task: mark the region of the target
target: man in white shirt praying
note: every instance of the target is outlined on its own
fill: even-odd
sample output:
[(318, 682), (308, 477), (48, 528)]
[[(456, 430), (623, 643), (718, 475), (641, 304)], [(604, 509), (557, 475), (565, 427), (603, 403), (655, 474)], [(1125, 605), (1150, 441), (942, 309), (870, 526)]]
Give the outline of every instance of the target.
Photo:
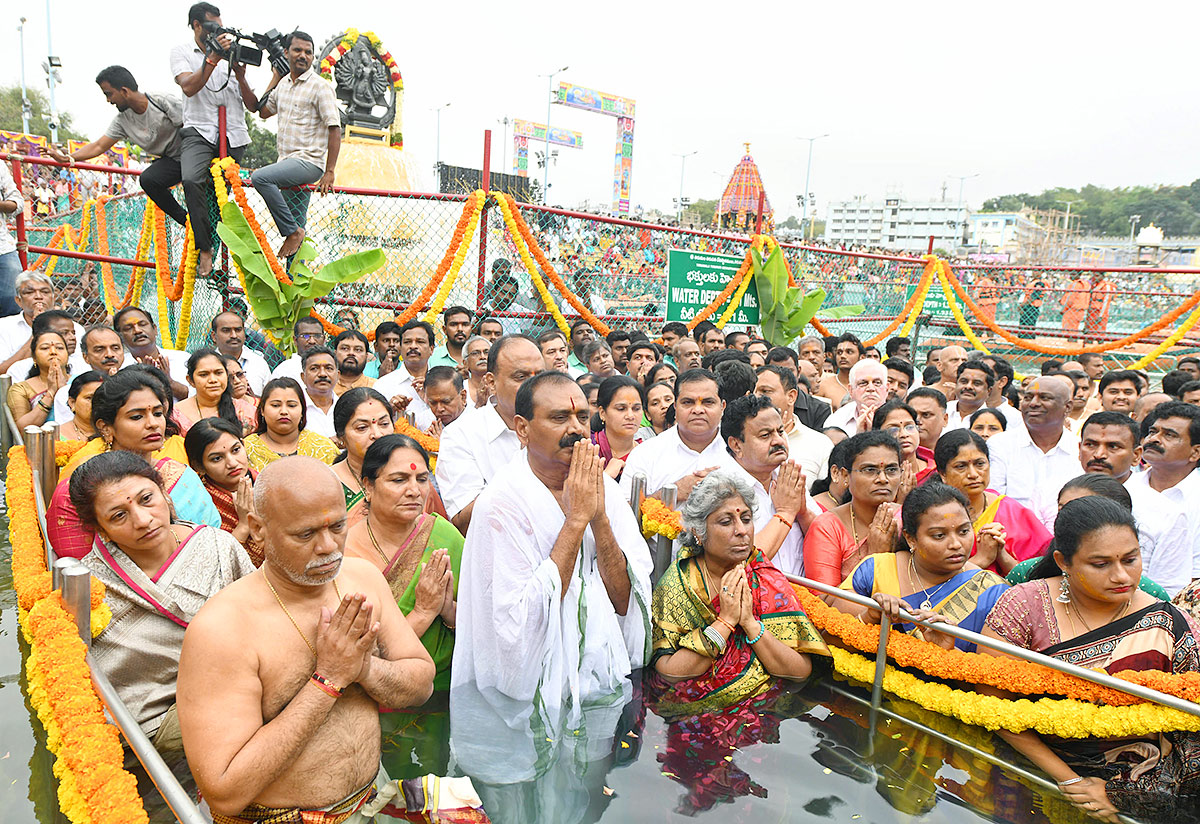
[(158, 346), (156, 342), (159, 334), (156, 324), (148, 312), (134, 304), (119, 310), (113, 318), (113, 327), (120, 336), (125, 348), (136, 361), (157, 367), (170, 378), (171, 389), (177, 401), (188, 397), (195, 392), (188, 382), (187, 365), (189, 352)]
[(465, 533), (472, 519), (474, 502), (500, 469), (522, 449), (515, 430), (515, 406), (518, 389), (525, 380), (545, 370), (544, 361), (536, 343), (523, 334), (500, 337), (489, 349), (485, 382), (494, 400), (471, 413), (461, 416), (442, 431), (435, 478), (448, 515), (455, 526)]
[(721, 435), (728, 451), (720, 467), (742, 477), (754, 490), (757, 501), (754, 518), (755, 544), (777, 568), (786, 573), (803, 575), (803, 535), (821, 510), (807, 500), (805, 475), (800, 465), (789, 457), (788, 444), (780, 411), (766, 395), (752, 394), (728, 402), (722, 418)]
[[(424, 382), (434, 347), (434, 331), (432, 325), (424, 321), (412, 320), (401, 327), (400, 353), (402, 361), (397, 368), (378, 379), (374, 387), (396, 407), (414, 415), (414, 424), (424, 431), (436, 420), (424, 398)], [(407, 401), (395, 402), (395, 398), (406, 398)]]
[(757, 378), (754, 393), (768, 398), (782, 416), (782, 423), (788, 444), (788, 457), (800, 466), (806, 476), (806, 488), (810, 488), (815, 481), (824, 478), (828, 472), (828, 459), (834, 445), (827, 436), (802, 424), (794, 413), (794, 405), (799, 394), (798, 383), (794, 372), (779, 366), (769, 364), (756, 369)]
[(725, 404), (719, 397), (717, 379), (711, 371), (692, 368), (681, 373), (676, 380), (676, 425), (634, 447), (627, 460), (620, 483), (625, 499), (629, 499), (634, 476), (644, 474), (647, 479), (645, 491), (647, 495), (657, 495), (665, 485), (674, 484), (677, 490), (677, 502), (684, 501), (694, 486), (723, 461), (725, 453), (724, 444), (718, 433)]
[(1172, 400), (1157, 407), (1142, 421), (1142, 458), (1149, 468), (1145, 471), (1133, 474), (1126, 485), (1133, 495), (1135, 488), (1157, 503), (1169, 502), (1181, 507), (1188, 519), (1189, 540), (1192, 562), (1191, 575), (1193, 579), (1200, 577), (1200, 477), (1195, 470), (1200, 460), (1200, 407)]
[(1051, 531), (1057, 514), (1058, 493), (1064, 484), (1079, 474), (1078, 438), (1065, 428), (1066, 411), (1074, 390), (1073, 384), (1064, 376), (1037, 377), (1028, 384), (1022, 405), (1023, 428), (1011, 428), (992, 437), (988, 442), (991, 465), (991, 483), (993, 489), (1032, 510), (1037, 518)]
[(589, 407), (583, 391), (565, 373), (546, 371), (523, 382), (515, 398), (514, 423), (523, 451), (506, 464), (475, 501), (472, 527), (467, 533), (459, 584), (455, 651), (452, 665), (451, 708), (464, 687), (473, 687), (485, 700), (529, 702), (532, 711), (550, 723), (562, 709), (583, 707), (589, 698), (621, 691), (629, 674), (647, 661), (650, 635), (651, 561), (636, 518), (614, 482), (604, 474), (598, 447), (589, 442)]
[(1186, 515), (1178, 505), (1150, 491), (1148, 487), (1139, 483), (1130, 483), (1133, 471), (1142, 455), (1139, 425), (1128, 417), (1119, 413), (1103, 411), (1091, 414), (1080, 427), (1079, 460), (1084, 472), (1106, 474), (1126, 485), (1132, 500), (1133, 513), (1137, 524), (1145, 574), (1173, 595), (1190, 583), (1192, 576), (1192, 555)]
[(862, 358), (849, 369), (848, 380), (851, 401), (836, 409), (824, 423), (824, 432), (835, 443), (870, 428), (874, 413), (887, 399), (887, 369), (878, 361), (868, 358)]

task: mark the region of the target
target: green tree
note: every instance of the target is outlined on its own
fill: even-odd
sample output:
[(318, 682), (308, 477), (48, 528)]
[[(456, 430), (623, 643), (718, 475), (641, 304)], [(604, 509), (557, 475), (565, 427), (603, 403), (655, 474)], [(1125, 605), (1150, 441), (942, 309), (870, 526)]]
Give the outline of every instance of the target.
[(276, 162), (278, 158), (276, 135), (259, 125), (259, 118), (246, 111), (245, 116), (250, 138), (250, 143), (247, 147), (241, 166), (247, 169), (256, 169)]
[(801, 227), (800, 220), (795, 215), (790, 216), (782, 222), (778, 224), (778, 229), (799, 230)]
[(693, 202), (688, 206), (689, 210), (698, 212), (702, 224), (711, 224), (713, 220), (718, 202), (716, 199), (707, 200), (702, 199)]
[[(21, 89), (19, 85), (0, 86), (0, 129), (17, 132), (23, 132)], [(28, 94), (32, 109), (30, 120), (30, 133), (50, 138), (49, 120), (50, 108), (47, 95), (38, 89), (30, 88)], [(85, 138), (74, 130), (72, 117), (68, 112), (60, 111), (58, 133), (60, 142), (69, 139), (81, 140)]]
[(1109, 189), (1089, 184), (1079, 189), (1053, 188), (1036, 195), (1027, 193), (1005, 195), (985, 201), (982, 212), (1018, 211), (1026, 207), (1039, 210), (1065, 209), (1065, 201), (1072, 201), (1072, 216), (1079, 215), (1079, 227), (1085, 235), (1110, 236), (1127, 236), (1130, 229), (1130, 216), (1140, 215), (1140, 227), (1155, 223), (1169, 238), (1200, 234), (1200, 179), (1186, 186), (1140, 186)]

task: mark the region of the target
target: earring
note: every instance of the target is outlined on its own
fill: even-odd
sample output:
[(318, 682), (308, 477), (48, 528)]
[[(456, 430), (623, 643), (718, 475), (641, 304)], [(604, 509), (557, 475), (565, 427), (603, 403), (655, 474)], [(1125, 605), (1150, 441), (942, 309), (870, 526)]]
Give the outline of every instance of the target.
[(1060, 592), (1056, 598), (1059, 603), (1068, 604), (1071, 600), (1070, 593), (1069, 576), (1064, 572), (1060, 587)]

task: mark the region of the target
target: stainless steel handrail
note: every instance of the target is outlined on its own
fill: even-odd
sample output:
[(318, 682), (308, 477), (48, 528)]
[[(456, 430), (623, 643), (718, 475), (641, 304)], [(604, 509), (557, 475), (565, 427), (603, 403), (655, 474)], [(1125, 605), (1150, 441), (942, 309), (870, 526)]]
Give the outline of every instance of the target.
[[(210, 819), (203, 815), (136, 721), (103, 671), (94, 664), (89, 650), (86, 658), (95, 690), (115, 724), (178, 821), (184, 824), (210, 824)], [(40, 453), (47, 443), (53, 455), (54, 442), (47, 437), (36, 439), (31, 448), (40, 454), (28, 455), (33, 475), (33, 484), (38, 520), (46, 552), (48, 569), (64, 572), (49, 541), (46, 526), (46, 509), (41, 483), (39, 464), (45, 457)], [(74, 604), (64, 596), (64, 600), (76, 621), (83, 641), (90, 648), (90, 573), (73, 582)], [(88, 618), (80, 617), (81, 609), (89, 610)], [(86, 571), (82, 564), (76, 563), (74, 568)]]
[(7, 403), (8, 392), (12, 385), (12, 377), (5, 374), (0, 374), (0, 403), (3, 407), (4, 421), (0, 428), (0, 442), (3, 446), (6, 454), (8, 449), (15, 444), (23, 444), (23, 439), (12, 412)]
[[(900, 615), (903, 622), (917, 625), (1008, 654), (1112, 689), (1193, 715), (1200, 716), (1200, 705), (1141, 685), (1113, 677), (1105, 673), (1083, 668), (1048, 656), (964, 629), (949, 623), (934, 623), (918, 619), (907, 611), (901, 610)], [(785, 576), (790, 582), (879, 611), (879, 604), (872, 599), (806, 578), (789, 574)], [(880, 685), (882, 681), (882, 667), (877, 666), (875, 680)]]

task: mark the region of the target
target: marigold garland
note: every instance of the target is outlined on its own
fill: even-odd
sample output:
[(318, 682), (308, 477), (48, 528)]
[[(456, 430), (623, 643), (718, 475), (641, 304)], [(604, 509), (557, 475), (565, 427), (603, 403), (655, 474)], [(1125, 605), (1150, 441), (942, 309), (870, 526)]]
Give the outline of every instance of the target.
[(441, 285), (434, 300), (423, 318), (424, 322), (433, 322), (442, 311), (452, 288), (457, 279), (471, 244), (465, 239), (473, 237), (480, 221), (486, 199), (485, 193), (481, 190), (477, 190), (468, 195), (468, 201), (471, 205), (471, 214), (448, 272)]
[[(334, 67), (347, 52), (351, 50), (360, 37), (360, 31), (354, 28), (348, 28), (339, 44), (319, 63), (318, 74), (327, 79), (332, 79), (332, 72)], [(361, 36), (365, 36), (389, 72), (389, 79), (396, 92), (402, 92), (404, 88), (402, 77), (395, 59), (383, 46), (381, 39), (372, 31), (361, 32)]]
[[(228, 182), (234, 197), (259, 245), (271, 271), (279, 282), (290, 285), (292, 281), (268, 242), (264, 232), (248, 202), (240, 176), (240, 167), (231, 156), (213, 160), (213, 168), (218, 170)], [(213, 182), (217, 182), (216, 173)]]
[[(73, 824), (122, 824), (148, 821), (137, 788), (136, 779), (122, 768), (123, 754), (116, 728), (106, 723), (103, 709), (92, 687), (83, 644), (79, 638), (74, 619), (67, 612), (59, 593), (50, 591), (50, 572), (46, 569), (44, 548), (36, 514), (32, 473), (22, 445), (10, 449), (6, 490), (9, 511), (14, 591), (18, 593), (19, 623), (31, 649), (25, 663), (29, 701), (47, 732), (47, 746), (55, 755), (54, 773), (59, 779), (59, 808)], [(100, 633), (111, 617), (104, 599), (103, 585), (93, 578), (91, 596), (93, 635)], [(61, 466), (84, 444), (60, 441), (55, 444), (56, 463)]]
[[(896, 632), (889, 634), (888, 654), (898, 665), (916, 669), (932, 677), (991, 686), (1011, 692), (1042, 696), (1053, 695), (1115, 706), (1126, 706), (1143, 703), (1143, 699), (1030, 662), (1011, 658), (1001, 658), (981, 653), (970, 653), (955, 649), (947, 650), (908, 634)], [(802, 608), (819, 629), (840, 639), (851, 647), (874, 655), (878, 649), (880, 631), (878, 625), (868, 624), (827, 604), (806, 588), (793, 585)], [(1126, 671), (1116, 677), (1200, 704), (1200, 673), (1175, 673)]]
[(1167, 338), (1145, 355), (1126, 367), (1126, 369), (1133, 370), (1143, 369), (1150, 365), (1161, 355), (1179, 342), (1200, 320), (1200, 304), (1188, 318)]
[[(928, 682), (889, 665), (885, 669), (883, 687), (887, 692), (926, 708), (990, 730), (1004, 729), (1014, 732), (1030, 730), (1063, 738), (1094, 738), (1115, 739), (1138, 737), (1170, 731), (1200, 731), (1200, 717), (1159, 705), (1146, 703), (1129, 706), (1100, 706), (1072, 699), (1005, 699), (952, 688), (943, 684)], [(857, 681), (871, 683), (874, 678), (875, 662), (865, 657), (834, 646), (831, 651), (837, 671)]]
[(669, 507), (659, 499), (651, 497), (647, 497), (642, 500), (640, 508), (641, 516), (641, 527), (644, 537), (649, 538), (659, 534), (673, 541), (682, 533), (683, 529), (680, 513)]
[(514, 241), (518, 233), (554, 287), (561, 293), (576, 312), (602, 337), (607, 337), (611, 330), (609, 326), (599, 319), (566, 284), (545, 255), (544, 251), (533, 236), (532, 232), (519, 209), (514, 198), (504, 193), (496, 193), (497, 200), (504, 200), (508, 205), (509, 210), (507, 214), (514, 220), (509, 226), (511, 234), (514, 224), (518, 232), (514, 233)]
[(905, 327), (898, 333), (902, 336), (907, 336), (923, 308), (926, 297), (933, 281), (937, 263), (937, 259), (931, 255), (924, 255), (925, 265), (921, 276), (914, 292), (892, 322), (877, 334), (864, 341), (864, 346), (874, 346), (881, 342), (903, 323)]
[(514, 202), (501, 194), (497, 199), (503, 218), (515, 247), (536, 289), (545, 308), (564, 335), (570, 336), (570, 327), (555, 303), (539, 273), (538, 268), (530, 253), (530, 246), (516, 223)]
[(731, 297), (729, 304), (715, 323), (715, 325), (718, 329), (722, 329), (729, 321), (740, 306), (746, 292), (753, 278), (748, 275), (741, 279), (741, 283)]
[(945, 261), (936, 261), (937, 274), (949, 307), (960, 329), (975, 349), (985, 354), (992, 354), (974, 332), (968, 324), (958, 304), (946, 274), (948, 270)]
[(689, 332), (702, 322), (706, 320), (715, 312), (717, 308), (724, 304), (741, 285), (743, 280), (747, 280), (751, 278), (752, 257), (748, 249), (741, 264), (724, 288), (710, 304), (703, 309), (686, 324)]
[(1049, 346), (1012, 334), (981, 312), (978, 306), (967, 294), (960, 281), (951, 269), (946, 265), (945, 273), (954, 291), (981, 324), (1000, 337), (1016, 346), (1044, 354), (1060, 356), (1074, 356), (1085, 353), (1099, 353), (1115, 350), (1140, 341), (1166, 328), (1185, 313), (1200, 306), (1200, 290), (1157, 321), (1120, 339), (1087, 346), (1063, 347)]

